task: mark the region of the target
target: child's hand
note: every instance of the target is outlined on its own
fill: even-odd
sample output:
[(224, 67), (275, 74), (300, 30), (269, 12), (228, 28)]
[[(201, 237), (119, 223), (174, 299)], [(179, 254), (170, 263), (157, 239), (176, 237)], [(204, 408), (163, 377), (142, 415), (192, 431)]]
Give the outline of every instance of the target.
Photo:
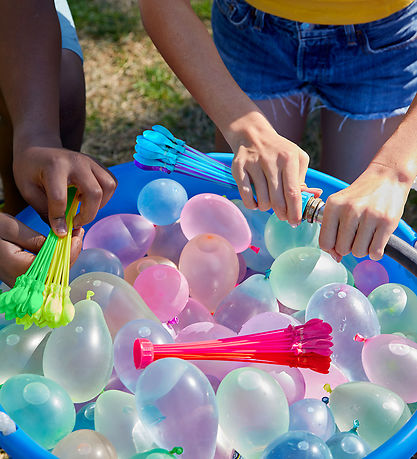
[[(257, 127), (252, 129), (247, 128), (230, 142), (235, 155), (232, 165), (232, 173), (238, 185), (242, 200), (246, 207), (252, 209), (258, 207), (261, 211), (265, 211), (272, 207), (279, 219), (288, 221), (293, 226), (301, 223), (301, 190), (312, 192), (318, 196), (321, 190), (307, 188), (304, 183), (310, 157), (300, 147), (281, 136), (267, 123), (263, 123), (261, 128)], [(255, 189), (257, 205), (250, 185), (253, 184)]]
[(400, 179), (399, 174), (388, 167), (372, 162), (367, 169), (352, 185), (330, 196), (326, 201), (319, 241), (321, 248), (331, 254), (338, 262), (344, 256), (351, 252), (355, 256), (359, 258), (367, 256), (374, 260), (378, 260), (382, 258), (384, 250), (390, 236), (396, 228), (402, 215), (410, 188), (409, 183)]
[(48, 220), (54, 232), (59, 236), (64, 236), (67, 232), (65, 216), (67, 197), (67, 187), (72, 184), (77, 188), (81, 204), (80, 209), (74, 220), (74, 228), (80, 227), (92, 221), (100, 208), (106, 204), (114, 192), (117, 185), (116, 179), (104, 168), (87, 155), (62, 148), (40, 147), (30, 147), (15, 153), (13, 166), (15, 181), (24, 199), (44, 218)]
[[(17, 277), (26, 272), (29, 267), (42, 246), (45, 241), (45, 237), (25, 225), (13, 217), (0, 213), (0, 279), (12, 288)], [(74, 262), (81, 250), (84, 231), (81, 227), (80, 229), (74, 231), (72, 236), (71, 257), (71, 261)]]

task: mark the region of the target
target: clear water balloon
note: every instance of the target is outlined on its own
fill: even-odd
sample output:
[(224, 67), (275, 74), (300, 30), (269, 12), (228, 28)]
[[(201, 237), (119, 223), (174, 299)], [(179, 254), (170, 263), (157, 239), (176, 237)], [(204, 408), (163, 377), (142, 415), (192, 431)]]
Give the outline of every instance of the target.
[(79, 409), (76, 414), (76, 419), (74, 429), (74, 431), (79, 430), (95, 430), (94, 419), (95, 402), (91, 402), (86, 404)]
[(177, 269), (166, 265), (158, 264), (143, 271), (137, 278), (134, 283), (134, 288), (149, 307), (162, 322), (167, 322), (180, 313), (187, 303), (189, 296), (189, 287), (186, 277)]
[(183, 233), (190, 240), (199, 235), (209, 233), (218, 235), (226, 239), (233, 247), (236, 253), (244, 251), (251, 245), (251, 232), (248, 224), (242, 212), (229, 200), (221, 196), (209, 193), (197, 194), (189, 200), (184, 207), (181, 213), (180, 222)]
[(222, 237), (215, 234), (203, 234), (197, 236), (188, 242), (182, 251), (179, 263), (179, 269), (185, 276), (188, 282), (190, 290), (190, 296), (202, 303), (213, 313), (220, 302), (235, 286), (238, 278), (239, 268), (239, 264), (235, 251), (228, 241)]
[(216, 395), (219, 411), (219, 423), (223, 431), (233, 444), (236, 450), (245, 457), (258, 457), (271, 441), (288, 430), (289, 418), (288, 403), (284, 392), (277, 381), (270, 374), (258, 369), (245, 367), (233, 371), (226, 376), (220, 384)]
[(277, 258), (271, 267), (271, 273), (270, 277), (271, 285), (275, 295), (279, 301), (288, 307), (298, 310), (305, 309), (311, 297), (316, 290), (325, 285), (330, 283), (337, 282), (346, 283), (347, 279), (347, 275), (346, 268), (341, 264), (336, 262), (330, 255), (315, 247), (298, 247), (286, 251)]
[(162, 344), (173, 343), (174, 341), (170, 334), (159, 324), (154, 321), (145, 319), (140, 319), (129, 322), (120, 329), (115, 338), (114, 343), (114, 367), (120, 379), (123, 383), (132, 393), (135, 391), (137, 381), (142, 371), (135, 369), (132, 353), (132, 343), (138, 338), (145, 338), (155, 344)]
[(238, 335), (246, 335), (268, 331), (276, 330), (288, 327), (288, 325), (300, 325), (299, 321), (295, 319), (291, 316), (280, 312), (265, 312), (257, 315), (253, 317), (244, 323)]
[(78, 430), (73, 432), (68, 435), (57, 444), (52, 453), (60, 459), (117, 459), (117, 454), (114, 447), (107, 438), (98, 432), (97, 431), (84, 429), (86, 430)]
[(155, 234), (155, 229), (153, 224), (142, 216), (134, 214), (115, 214), (104, 218), (96, 222), (87, 232), (84, 237), (83, 246), (84, 249), (93, 248), (102, 248), (108, 250), (117, 256), (125, 267), (134, 261), (144, 256), (154, 240)]
[(411, 416), (410, 410), (405, 402), (395, 393), (381, 386), (365, 381), (353, 382), (340, 385), (333, 390), (330, 395), (330, 407), (333, 413), (338, 428), (342, 431), (348, 430), (353, 424), (354, 420), (360, 420), (360, 425), (358, 431), (359, 435), (374, 449), (378, 447), (390, 438), (408, 421)]
[(202, 372), (189, 362), (174, 358), (166, 358), (151, 363), (143, 372), (138, 380), (136, 392), (136, 400), (138, 413), (140, 418), (156, 443), (163, 448), (170, 448), (174, 445), (181, 445), (184, 451), (182, 458), (189, 459), (209, 459), (213, 458), (216, 446), (218, 422), (218, 414), (214, 392), (209, 382)]
[(182, 210), (188, 199), (187, 192), (181, 184), (171, 179), (156, 179), (146, 184), (140, 191), (137, 202), (137, 207), (140, 214), (153, 223), (157, 225), (168, 225), (173, 223), (179, 219)]
[(361, 459), (367, 456), (372, 450), (366, 441), (358, 435), (355, 428), (347, 432), (343, 432), (337, 433), (330, 438), (326, 443), (333, 457), (339, 459)]
[(358, 333), (365, 337), (375, 336), (380, 333), (380, 326), (374, 308), (367, 298), (357, 289), (346, 284), (334, 283), (320, 288), (311, 297), (306, 310), (306, 319), (319, 318), (327, 322), (332, 326), (333, 346), (332, 360), (344, 373), (351, 380), (367, 380), (361, 361), (362, 345), (354, 340), (354, 336)]
[(243, 324), (256, 315), (267, 312), (273, 312), (278, 313), (279, 307), (267, 276), (260, 274), (255, 274), (244, 281), (233, 289), (220, 303), (215, 311), (214, 318), (216, 322), (234, 330), (238, 334)]
[(89, 401), (101, 392), (109, 381), (113, 366), (113, 352), (112, 339), (101, 308), (94, 300), (86, 299), (75, 304), (75, 316), (72, 322), (66, 326), (53, 330), (45, 348), (43, 360), (43, 369), (45, 375), (62, 385), (67, 391), (74, 402), (82, 402)]
[(88, 291), (94, 291), (94, 300), (99, 304), (103, 311), (106, 322), (113, 338), (120, 328), (126, 323), (132, 320), (145, 318), (146, 319), (154, 320), (159, 323), (158, 319), (145, 303), (133, 287), (124, 280), (117, 276), (107, 273), (87, 273), (75, 279), (71, 284), (71, 291), (70, 296), (73, 303), (80, 301), (85, 299)]
[(289, 222), (279, 220), (276, 214), (272, 214), (266, 223), (264, 231), (265, 243), (269, 252), (274, 259), (290, 249), (298, 247), (305, 247), (309, 246), (318, 248), (318, 240), (320, 229), (320, 225), (316, 223), (311, 224), (304, 220), (297, 228), (293, 228), (287, 223)]
[(124, 272), (122, 263), (116, 255), (108, 250), (100, 248), (91, 248), (89, 249), (82, 250), (77, 259), (70, 269), (69, 280), (71, 282), (77, 277), (83, 274), (91, 272), (107, 272), (123, 278), (124, 276)]
[(61, 440), (72, 431), (75, 423), (75, 411), (74, 406), (68, 394), (58, 383), (40, 375), (22, 374), (10, 378), (5, 382), (0, 391), (0, 404), (17, 425), (37, 443), (46, 449), (52, 449)]

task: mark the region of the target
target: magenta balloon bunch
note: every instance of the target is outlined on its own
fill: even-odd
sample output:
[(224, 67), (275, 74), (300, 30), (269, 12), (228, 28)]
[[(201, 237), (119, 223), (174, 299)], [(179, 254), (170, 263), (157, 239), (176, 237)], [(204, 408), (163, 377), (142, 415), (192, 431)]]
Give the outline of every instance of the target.
[(167, 322), (180, 313), (187, 303), (189, 296), (189, 289), (187, 280), (182, 273), (173, 267), (161, 264), (157, 264), (146, 269), (138, 276), (133, 286), (148, 306), (162, 322)]

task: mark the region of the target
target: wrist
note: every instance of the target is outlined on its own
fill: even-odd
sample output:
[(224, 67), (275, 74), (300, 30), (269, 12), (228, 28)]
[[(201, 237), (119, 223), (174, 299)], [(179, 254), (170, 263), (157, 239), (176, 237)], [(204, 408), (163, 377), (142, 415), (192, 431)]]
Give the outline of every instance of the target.
[(369, 174), (376, 175), (382, 178), (387, 178), (391, 180), (395, 180), (398, 184), (403, 185), (409, 189), (413, 183), (413, 182), (416, 177), (416, 173), (412, 167), (408, 168), (397, 164), (393, 162), (386, 161), (376, 158), (369, 165), (364, 174), (366, 177)]
[(38, 130), (35, 132), (31, 131), (19, 130), (15, 130), (13, 137), (13, 153), (14, 157), (19, 156), (23, 152), (31, 148), (35, 147), (39, 147), (62, 148), (62, 143), (59, 134), (50, 131), (44, 130), (46, 131)]

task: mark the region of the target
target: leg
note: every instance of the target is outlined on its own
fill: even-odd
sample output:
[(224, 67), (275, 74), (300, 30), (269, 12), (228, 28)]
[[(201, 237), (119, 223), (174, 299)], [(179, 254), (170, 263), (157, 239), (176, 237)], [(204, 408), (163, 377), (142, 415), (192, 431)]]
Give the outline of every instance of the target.
[[(262, 110), (266, 117), (274, 128), (279, 134), (297, 144), (300, 143), (304, 130), (308, 112), (308, 100), (307, 96), (301, 95), (295, 95), (287, 98), (279, 99), (270, 99), (254, 101), (258, 107)], [(216, 151), (223, 152), (225, 151), (230, 152), (230, 148), (220, 131), (216, 130)]]
[(351, 183), (364, 171), (377, 152), (385, 142), (393, 133), (402, 120), (404, 115), (387, 118), (384, 123), (383, 119), (369, 120), (360, 120), (346, 119), (342, 116), (326, 109), (322, 109), (321, 115), (322, 127), (322, 152), (320, 168), (323, 172), (336, 177), (345, 181)]
[(85, 86), (83, 66), (82, 62), (79, 56), (69, 49), (63, 49), (61, 61), (60, 100), (60, 116), (61, 138), (63, 147), (80, 152), (84, 132), (85, 122)]

